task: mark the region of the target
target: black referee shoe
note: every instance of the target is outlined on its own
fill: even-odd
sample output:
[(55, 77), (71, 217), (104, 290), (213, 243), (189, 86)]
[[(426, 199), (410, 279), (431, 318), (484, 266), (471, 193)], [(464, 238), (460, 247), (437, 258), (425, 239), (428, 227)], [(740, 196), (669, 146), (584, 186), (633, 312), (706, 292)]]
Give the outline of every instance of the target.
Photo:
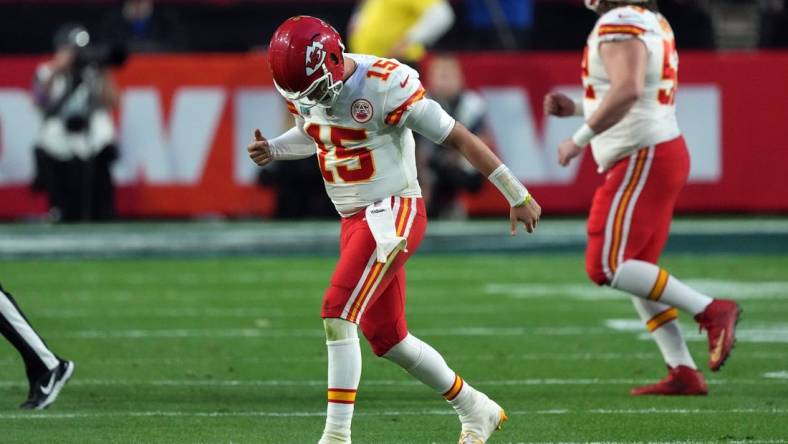
[(71, 377), (73, 373), (75, 366), (72, 361), (62, 360), (57, 367), (42, 376), (31, 384), (30, 390), (28, 398), (24, 403), (20, 405), (20, 409), (41, 410), (47, 408), (55, 401), (62, 388)]

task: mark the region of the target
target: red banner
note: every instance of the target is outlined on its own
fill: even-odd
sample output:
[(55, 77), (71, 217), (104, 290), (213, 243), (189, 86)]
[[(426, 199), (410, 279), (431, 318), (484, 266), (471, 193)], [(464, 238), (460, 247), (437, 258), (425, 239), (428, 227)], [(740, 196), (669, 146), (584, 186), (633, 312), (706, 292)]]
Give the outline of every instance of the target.
[[(115, 77), (122, 90), (116, 118), (122, 157), (113, 172), (119, 187), (117, 208), (123, 217), (161, 217), (218, 214), (233, 216), (273, 214), (273, 194), (254, 185), (256, 169), (245, 157), (245, 146), (253, 128), (260, 127), (265, 135), (276, 136), (288, 124), (283, 103), (273, 88), (264, 57), (260, 55), (198, 55), (192, 56), (135, 56)], [(788, 180), (785, 173), (788, 157), (785, 104), (788, 98), (788, 53), (681, 53), (678, 99), (679, 121), (690, 147), (694, 165), (689, 183), (679, 202), (679, 211), (788, 211)], [(576, 169), (561, 169), (555, 162), (555, 144), (569, 136), (579, 120), (544, 119), (541, 112), (542, 98), (547, 91), (579, 86), (579, 53), (553, 54), (464, 54), (459, 56), (468, 85), (482, 93), (488, 112), (487, 125), (496, 150), (535, 194), (547, 213), (584, 213), (600, 177), (590, 156), (585, 156)], [(38, 58), (0, 58), (0, 218), (18, 218), (46, 211), (46, 202), (27, 191), (33, 172), (31, 148), (41, 121), (28, 91)], [(502, 200), (490, 186), (477, 195), (465, 197), (471, 214), (499, 214), (506, 208)]]
[[(707, 124), (709, 114), (717, 114), (719, 119), (711, 119), (716, 128), (708, 128), (688, 141), (692, 155), (693, 168), (710, 158), (715, 158), (717, 171), (706, 172), (701, 180), (691, 178), (678, 203), (677, 211), (706, 212), (717, 211), (788, 212), (788, 129), (786, 105), (788, 101), (788, 52), (723, 53), (683, 52), (680, 57), (678, 99), (679, 123), (685, 135), (691, 131), (698, 132), (697, 127), (687, 124), (682, 118), (688, 114), (698, 116)], [(513, 86), (527, 90), (537, 128), (545, 128), (541, 105), (544, 94), (561, 84), (577, 84), (579, 80), (579, 54), (532, 54), (526, 55), (468, 54), (460, 57), (468, 85), (474, 88), (488, 88), (492, 86)], [(602, 180), (591, 157), (586, 155), (573, 182), (567, 184), (528, 186), (549, 212), (578, 212), (588, 208), (595, 186)], [(488, 186), (482, 193), (467, 197), (467, 203), (472, 213), (492, 214), (500, 212), (495, 190)], [(692, 99), (689, 104), (700, 105), (693, 109), (682, 102), (681, 94), (694, 88), (715, 89), (719, 100), (715, 103)], [(719, 132), (716, 138), (707, 133)], [(712, 151), (718, 151), (718, 159), (713, 155)], [(571, 132), (561, 135), (568, 137)]]

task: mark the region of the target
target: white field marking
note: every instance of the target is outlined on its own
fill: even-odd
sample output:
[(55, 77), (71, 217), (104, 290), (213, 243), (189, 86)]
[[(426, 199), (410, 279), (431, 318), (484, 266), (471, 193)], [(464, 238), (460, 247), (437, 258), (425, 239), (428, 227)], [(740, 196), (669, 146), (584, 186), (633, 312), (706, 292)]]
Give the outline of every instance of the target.
[[(609, 300), (626, 299), (627, 294), (607, 287), (600, 287), (590, 283), (584, 284), (543, 284), (507, 283), (493, 283), (485, 286), (484, 291), (489, 294), (500, 295), (505, 295), (515, 299), (538, 299), (562, 297), (568, 296), (573, 299), (594, 301), (595, 300)], [(714, 295), (719, 295), (740, 300), (788, 300), (788, 281), (755, 282), (706, 279), (688, 279), (683, 281), (699, 291)]]
[[(736, 339), (741, 342), (758, 343), (788, 343), (788, 324), (782, 323), (751, 323), (744, 327), (739, 326), (736, 330)], [(641, 320), (633, 319), (607, 319), (604, 323), (605, 326), (615, 331), (636, 332), (640, 333), (637, 337), (642, 340), (652, 340), (651, 335), (645, 331), (645, 326)], [(697, 325), (682, 324), (682, 329), (686, 340), (696, 342), (708, 341), (705, 332), (698, 332)]]
[[(86, 309), (82, 308), (48, 309), (36, 310), (36, 316), (61, 319), (70, 318), (91, 318), (95, 317), (108, 318), (188, 318), (192, 317), (205, 318), (313, 318), (320, 324), (319, 316), (314, 310), (296, 311), (291, 310), (269, 309), (261, 305), (236, 307), (230, 308), (210, 308), (184, 307), (135, 309), (122, 310), (116, 309)], [(427, 316), (469, 314), (500, 314), (503, 308), (498, 304), (464, 305), (448, 307), (432, 306), (421, 306), (409, 307), (408, 312), (410, 316)], [(523, 308), (522, 313), (526, 314), (527, 310)]]
[(256, 318), (307, 317), (313, 317), (317, 318), (313, 312), (297, 312), (263, 308), (257, 305), (256, 307), (214, 308), (196, 308), (190, 307), (168, 308), (158, 308), (152, 307), (146, 310), (118, 310), (66, 309), (53, 309), (37, 310), (36, 316), (61, 319), (74, 318), (138, 318), (142, 317), (147, 319), (160, 318)]
[(778, 379), (788, 379), (788, 371), (785, 370), (781, 371), (767, 372), (763, 374), (763, 377), (767, 378)]
[[(229, 329), (156, 329), (100, 330), (84, 330), (52, 332), (46, 336), (52, 338), (85, 339), (144, 339), (203, 338), (220, 337), (224, 338), (299, 337), (324, 337), (324, 332), (320, 327), (313, 329), (267, 329), (251, 328)], [(446, 328), (427, 328), (415, 330), (420, 336), (477, 337), (498, 336), (572, 336), (605, 335), (610, 334), (610, 330), (602, 327), (572, 326), (563, 326), (559, 327), (468, 327)]]
[[(499, 355), (465, 355), (453, 357), (452, 361), (494, 361), (498, 362), (502, 359), (510, 361), (568, 361), (572, 362), (581, 361), (619, 361), (646, 360), (650, 361), (660, 359), (658, 353), (537, 353), (515, 354), (503, 356)], [(192, 357), (186, 356), (179, 358), (146, 358), (142, 357), (126, 358), (112, 358), (103, 357), (99, 360), (90, 363), (91, 367), (106, 366), (127, 365), (131, 363), (154, 364), (161, 366), (176, 366), (180, 367), (204, 361), (204, 357)], [(737, 351), (736, 356), (741, 359), (750, 359), (773, 360), (788, 359), (788, 353), (770, 352), (757, 352)], [(305, 356), (303, 357), (287, 357), (277, 358), (277, 362), (292, 364), (307, 363), (325, 363), (327, 358), (323, 356)], [(244, 363), (270, 363), (270, 359), (259, 356), (228, 356), (220, 359), (225, 359), (233, 364)], [(0, 358), (0, 367), (17, 367), (20, 363), (20, 359), (16, 357)]]
[[(452, 357), (452, 361), (479, 361), (483, 362), (494, 361), (499, 362), (503, 359), (510, 361), (568, 361), (572, 362), (615, 361), (630, 361), (639, 360), (654, 361), (660, 359), (658, 353), (537, 353), (515, 354), (503, 356), (499, 355), (465, 355)], [(204, 357), (193, 357), (186, 356), (178, 358), (146, 358), (142, 357), (122, 358), (103, 357), (99, 360), (90, 363), (92, 367), (127, 365), (131, 363), (146, 364), (156, 364), (160, 366), (175, 366), (180, 367), (204, 361)], [(788, 353), (770, 352), (758, 352), (736, 351), (737, 359), (777, 360), (788, 359)], [(325, 363), (327, 358), (323, 356), (304, 356), (302, 357), (287, 357), (277, 358), (277, 362), (292, 364), (298, 364)], [(234, 364), (245, 363), (270, 363), (270, 359), (259, 356), (228, 356), (216, 358), (226, 360)], [(0, 367), (17, 367), (21, 361), (16, 357), (0, 358)], [(771, 378), (780, 379), (777, 375)]]
[[(79, 379), (69, 382), (69, 385), (82, 386), (136, 386), (181, 387), (325, 387), (326, 383), (325, 379), (313, 380), (212, 380), (114, 380), (92, 379)], [(543, 378), (499, 380), (476, 381), (475, 384), (481, 386), (542, 386), (546, 385), (563, 386), (586, 385), (628, 385), (654, 383), (653, 379), (624, 379), (581, 378), (575, 379)], [(765, 385), (770, 386), (787, 384), (788, 381), (771, 379), (736, 379), (726, 380), (714, 379), (706, 382), (711, 385)], [(419, 386), (423, 385), (419, 381), (407, 379), (401, 380), (362, 380), (361, 386), (392, 387)], [(27, 386), (23, 381), (7, 381), (0, 381), (0, 387), (16, 387)]]
[[(31, 413), (27, 414), (17, 413), (0, 413), (0, 420), (73, 419), (111, 417), (185, 417), (208, 418), (244, 417), (322, 417), (326, 415), (324, 411), (306, 412), (299, 412), (295, 411), (285, 412), (254, 411), (236, 412), (197, 412), (175, 411), (131, 411), (129, 412), (111, 412)], [(604, 415), (683, 414), (714, 415), (725, 414), (781, 414), (788, 413), (787, 409), (711, 409), (707, 410), (695, 409), (651, 409), (624, 409), (618, 410), (596, 409), (583, 409), (573, 410), (567, 409), (525, 410), (507, 411), (508, 414), (517, 416), (538, 415), (550, 415), (583, 414)], [(411, 411), (360, 411), (353, 414), (356, 416), (383, 417), (394, 416), (452, 416), (457, 414), (448, 408), (441, 410)]]

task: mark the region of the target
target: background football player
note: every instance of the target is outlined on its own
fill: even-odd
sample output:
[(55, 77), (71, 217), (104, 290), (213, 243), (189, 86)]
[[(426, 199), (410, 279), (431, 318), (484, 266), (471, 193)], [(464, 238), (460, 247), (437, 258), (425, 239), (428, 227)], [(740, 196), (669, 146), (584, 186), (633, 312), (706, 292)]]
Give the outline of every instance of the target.
[(248, 149), (251, 158), (260, 166), (274, 160), (304, 158), (316, 154), (327, 192), (342, 218), (339, 261), (323, 300), (322, 312), (328, 347), (328, 400), (326, 424), (320, 443), (350, 443), (350, 428), (361, 371), (361, 356), (356, 325), (360, 326), (374, 353), (397, 364), (445, 398), (455, 408), (462, 425), (460, 443), (483, 443), (507, 417), (499, 405), (463, 381), (434, 349), (408, 332), (405, 316), (405, 262), (418, 248), (426, 227), (426, 215), (417, 180), (412, 130), (434, 142), (459, 151), (503, 193), (510, 205), (511, 231), (515, 235), (517, 222), (522, 220), (528, 232), (534, 231), (542, 210), (523, 186), (482, 141), (446, 113), (436, 102), (427, 98), (416, 71), (392, 59), (345, 53), (339, 34), (329, 25), (314, 17), (298, 16), (286, 20), (273, 35), (269, 49), (269, 61), (276, 87), (285, 98), (297, 124), (293, 128), (268, 142), (258, 131)]
[(630, 293), (636, 309), (657, 343), (669, 368), (668, 376), (656, 384), (632, 389), (632, 395), (702, 395), (707, 393), (707, 387), (683, 340), (677, 319), (677, 308), (689, 313), (708, 334), (710, 370), (718, 371), (728, 357), (734, 342), (734, 329), (740, 313), (738, 305), (730, 300), (714, 299), (691, 288), (656, 265), (668, 236), (674, 205), (689, 175), (689, 158), (684, 139), (678, 127), (675, 112), (678, 60), (673, 33), (666, 19), (658, 12), (656, 0), (586, 0), (586, 5), (601, 15), (587, 41), (582, 60), (583, 102), (576, 102), (563, 94), (548, 94), (544, 101), (545, 113), (559, 116), (584, 115), (586, 120), (573, 136), (559, 145), (559, 163), (565, 166), (590, 143), (593, 156), (606, 181), (595, 192), (587, 227), (586, 271), (592, 281)]

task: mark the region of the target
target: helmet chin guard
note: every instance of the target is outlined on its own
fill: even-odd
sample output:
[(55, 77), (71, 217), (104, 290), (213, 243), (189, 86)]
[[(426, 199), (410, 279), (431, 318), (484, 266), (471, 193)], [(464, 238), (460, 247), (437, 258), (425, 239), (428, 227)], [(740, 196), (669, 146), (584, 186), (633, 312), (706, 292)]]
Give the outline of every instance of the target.
[(281, 24), (272, 37), (269, 47), (269, 63), (276, 88), (283, 97), (305, 108), (310, 108), (316, 106), (329, 107), (334, 104), (342, 90), (344, 71), (344, 46), (338, 33), (334, 28), (317, 18), (306, 16), (292, 17)]

